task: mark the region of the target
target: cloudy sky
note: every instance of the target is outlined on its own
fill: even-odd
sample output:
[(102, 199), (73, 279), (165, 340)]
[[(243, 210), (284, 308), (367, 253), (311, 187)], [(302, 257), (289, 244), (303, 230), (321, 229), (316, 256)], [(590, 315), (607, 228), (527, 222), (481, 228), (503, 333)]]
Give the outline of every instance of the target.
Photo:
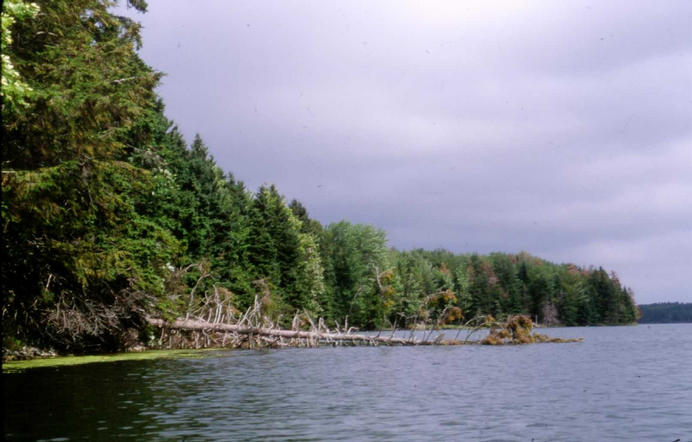
[(372, 224), (387, 231), (391, 245), (401, 249), (442, 247), (457, 252), (526, 251), (553, 261), (600, 266), (617, 272), (624, 284), (633, 287), (637, 303), (692, 300), (692, 1), (677, 1), (350, 1), (233, 1), (149, 0), (149, 13), (135, 16), (144, 24), (142, 56), (147, 63), (168, 74), (159, 90), (167, 105), (167, 115), (176, 121), (189, 142), (198, 131), (221, 167), (255, 190), (263, 183), (275, 183), (288, 200), (297, 197), (322, 224), (342, 220)]

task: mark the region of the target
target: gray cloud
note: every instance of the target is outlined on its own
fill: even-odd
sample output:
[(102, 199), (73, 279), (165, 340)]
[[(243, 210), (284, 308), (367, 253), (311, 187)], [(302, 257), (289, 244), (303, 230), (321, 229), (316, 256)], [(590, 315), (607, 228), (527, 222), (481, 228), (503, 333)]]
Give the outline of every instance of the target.
[(658, 3), (642, 1), (422, 2), (379, 1), (341, 2), (295, 1), (253, 2), (150, 0), (150, 13), (139, 17), (144, 26), (143, 59), (168, 75), (159, 89), (167, 104), (167, 114), (177, 122), (188, 139), (200, 132), (220, 165), (254, 188), (271, 181), (289, 198), (299, 198), (316, 218), (325, 223), (343, 219), (374, 224), (388, 231), (391, 245), (398, 247), (444, 247), (457, 252), (528, 251), (553, 260), (615, 269), (625, 284), (634, 288), (639, 303), (669, 300), (692, 301), (686, 278), (692, 263), (692, 6), (688, 1)]

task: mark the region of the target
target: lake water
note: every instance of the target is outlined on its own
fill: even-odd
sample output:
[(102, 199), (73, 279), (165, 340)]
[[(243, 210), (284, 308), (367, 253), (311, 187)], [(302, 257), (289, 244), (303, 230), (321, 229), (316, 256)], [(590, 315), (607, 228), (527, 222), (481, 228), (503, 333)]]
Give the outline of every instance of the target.
[(480, 346), (444, 347), (353, 347), (306, 349), (214, 351), (202, 359), (127, 361), (29, 370), (22, 373), (3, 374), (3, 421), (6, 440), (92, 440), (118, 438), (136, 440), (414, 440), (563, 441), (692, 441), (692, 324), (626, 326), (622, 327), (572, 328), (549, 329), (548, 334), (561, 337), (585, 337), (582, 343), (496, 347)]

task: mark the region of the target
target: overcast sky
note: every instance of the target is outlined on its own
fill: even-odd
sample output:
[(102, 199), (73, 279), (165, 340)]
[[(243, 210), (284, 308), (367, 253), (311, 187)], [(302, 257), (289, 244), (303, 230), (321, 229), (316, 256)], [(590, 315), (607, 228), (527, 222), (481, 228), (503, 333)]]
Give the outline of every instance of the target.
[(167, 116), (175, 121), (189, 142), (198, 131), (220, 166), (254, 190), (264, 183), (275, 183), (288, 200), (298, 198), (315, 218), (325, 224), (343, 219), (372, 224), (387, 231), (390, 245), (399, 248), (444, 248), (457, 252), (525, 251), (553, 261), (599, 266), (616, 271), (624, 284), (634, 289), (636, 302), (692, 301), (692, 1), (376, 1), (235, 1), (149, 0), (149, 13), (135, 16), (144, 24), (142, 59), (167, 75), (159, 89), (167, 106)]

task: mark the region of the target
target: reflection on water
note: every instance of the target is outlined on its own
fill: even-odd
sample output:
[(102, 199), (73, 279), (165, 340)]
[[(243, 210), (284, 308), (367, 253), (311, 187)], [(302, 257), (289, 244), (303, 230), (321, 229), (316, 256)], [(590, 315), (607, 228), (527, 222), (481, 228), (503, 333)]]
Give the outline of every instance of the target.
[(6, 439), (90, 440), (117, 437), (135, 439), (283, 439), (306, 440), (345, 439), (394, 440), (408, 439), (533, 440), (537, 441), (574, 440), (692, 440), (692, 324), (623, 327), (550, 329), (553, 336), (586, 338), (583, 343), (498, 347), (360, 347), (250, 351), (218, 351), (203, 359), (131, 361), (42, 369), (3, 375), (3, 422)]

